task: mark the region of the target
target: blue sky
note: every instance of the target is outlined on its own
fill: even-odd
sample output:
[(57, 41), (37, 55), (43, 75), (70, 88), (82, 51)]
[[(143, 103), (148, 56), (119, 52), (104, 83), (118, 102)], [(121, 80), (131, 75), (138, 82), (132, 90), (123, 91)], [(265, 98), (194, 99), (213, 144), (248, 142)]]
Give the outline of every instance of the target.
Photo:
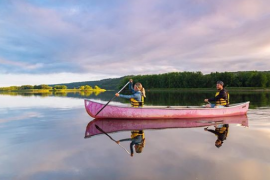
[(0, 5), (0, 86), (4, 86), (28, 84), (46, 84), (103, 79), (133, 74), (152, 74), (176, 71), (201, 71), (205, 73), (219, 71), (270, 70), (270, 63), (269, 59), (270, 53), (270, 0), (174, 0), (131, 0), (127, 1), (121, 0), (108, 1), (102, 0), (61, 0), (49, 0), (45, 1), (39, 0), (1, 0)]

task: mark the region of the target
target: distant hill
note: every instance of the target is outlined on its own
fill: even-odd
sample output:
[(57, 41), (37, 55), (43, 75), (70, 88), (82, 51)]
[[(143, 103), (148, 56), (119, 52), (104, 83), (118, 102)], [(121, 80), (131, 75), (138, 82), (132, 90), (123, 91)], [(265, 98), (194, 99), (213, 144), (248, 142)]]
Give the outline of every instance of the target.
[[(209, 74), (204, 74), (201, 72), (173, 72), (161, 74), (154, 74), (130, 76), (124, 76), (119, 78), (115, 78), (105, 79), (97, 81), (93, 81), (77, 82), (62, 84), (56, 84), (59, 85), (65, 85), (69, 89), (78, 88), (81, 86), (88, 85), (93, 87), (96, 85), (103, 89), (110, 90), (117, 90), (124, 86), (128, 82), (131, 77), (136, 82), (140, 82), (148, 89), (163, 88), (167, 89), (174, 88), (214, 88), (217, 81), (221, 80), (225, 83), (225, 87), (253, 87), (270, 88), (270, 71), (240, 71), (238, 72), (213, 72)], [(49, 86), (54, 86), (53, 84)]]
[(77, 88), (81, 86), (88, 85), (92, 87), (94, 87), (96, 85), (103, 89), (110, 90), (114, 90), (118, 89), (121, 82), (125, 77), (126, 76), (118, 78), (113, 78), (105, 79), (97, 81), (92, 81), (76, 82), (69, 83), (57, 84), (53, 84), (48, 86), (63, 85), (65, 85), (69, 89)]

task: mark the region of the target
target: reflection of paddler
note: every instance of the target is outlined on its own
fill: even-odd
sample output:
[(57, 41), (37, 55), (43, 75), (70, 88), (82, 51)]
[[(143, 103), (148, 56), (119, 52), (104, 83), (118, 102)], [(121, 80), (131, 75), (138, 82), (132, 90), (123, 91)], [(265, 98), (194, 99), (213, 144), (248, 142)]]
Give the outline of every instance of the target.
[(136, 153), (141, 153), (143, 149), (145, 146), (145, 139), (143, 130), (134, 130), (136, 131), (131, 131), (131, 138), (123, 139), (122, 139), (116, 142), (119, 144), (120, 142), (127, 141), (131, 141), (130, 146), (131, 155), (132, 157), (134, 153), (133, 149), (134, 144), (135, 145), (135, 149)]
[(225, 141), (228, 135), (229, 127), (229, 125), (227, 124), (223, 124), (215, 126), (215, 130), (210, 129), (206, 128), (203, 129), (206, 131), (208, 131), (215, 134), (217, 136), (217, 140), (215, 142), (215, 146), (218, 148), (222, 146), (224, 139)]

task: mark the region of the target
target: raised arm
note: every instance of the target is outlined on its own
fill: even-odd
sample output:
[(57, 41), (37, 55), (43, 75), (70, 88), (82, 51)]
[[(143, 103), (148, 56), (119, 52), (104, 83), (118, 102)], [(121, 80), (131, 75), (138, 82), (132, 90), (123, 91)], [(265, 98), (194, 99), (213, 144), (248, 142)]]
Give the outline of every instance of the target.
[(131, 79), (130, 78), (129, 89), (132, 93), (136, 93), (135, 92), (133, 84), (133, 80)]

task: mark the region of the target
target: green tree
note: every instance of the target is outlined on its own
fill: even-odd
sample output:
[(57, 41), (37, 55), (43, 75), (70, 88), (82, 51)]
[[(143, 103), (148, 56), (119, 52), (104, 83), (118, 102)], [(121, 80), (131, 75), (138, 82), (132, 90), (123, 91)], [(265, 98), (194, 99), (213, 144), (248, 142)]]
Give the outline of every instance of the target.
[(85, 85), (85, 90), (92, 90), (93, 88), (91, 86), (87, 85)]
[(35, 87), (31, 85), (24, 85), (20, 87), (21, 90), (32, 89)]
[(80, 90), (84, 90), (85, 88), (85, 86), (80, 86), (79, 88)]
[(40, 89), (51, 89), (53, 88), (47, 85), (43, 84), (39, 86), (42, 88)]
[(267, 80), (268, 82), (266, 73), (263, 73), (261, 72), (257, 75), (258, 77), (257, 76), (258, 80), (259, 84), (258, 82), (259, 87), (261, 87), (266, 88), (267, 86)]
[(8, 90), (15, 91), (19, 89), (19, 87), (17, 86), (12, 86), (8, 88), (10, 89)]
[(270, 73), (268, 73), (266, 74), (267, 78), (267, 87), (270, 87)]
[(54, 89), (67, 89), (67, 86), (63, 85), (56, 85), (55, 84)]
[(41, 85), (36, 85), (32, 88), (37, 89), (49, 89), (49, 90), (53, 88), (47, 85), (43, 84)]
[(96, 85), (95, 85), (94, 89), (98, 90), (102, 89)]

